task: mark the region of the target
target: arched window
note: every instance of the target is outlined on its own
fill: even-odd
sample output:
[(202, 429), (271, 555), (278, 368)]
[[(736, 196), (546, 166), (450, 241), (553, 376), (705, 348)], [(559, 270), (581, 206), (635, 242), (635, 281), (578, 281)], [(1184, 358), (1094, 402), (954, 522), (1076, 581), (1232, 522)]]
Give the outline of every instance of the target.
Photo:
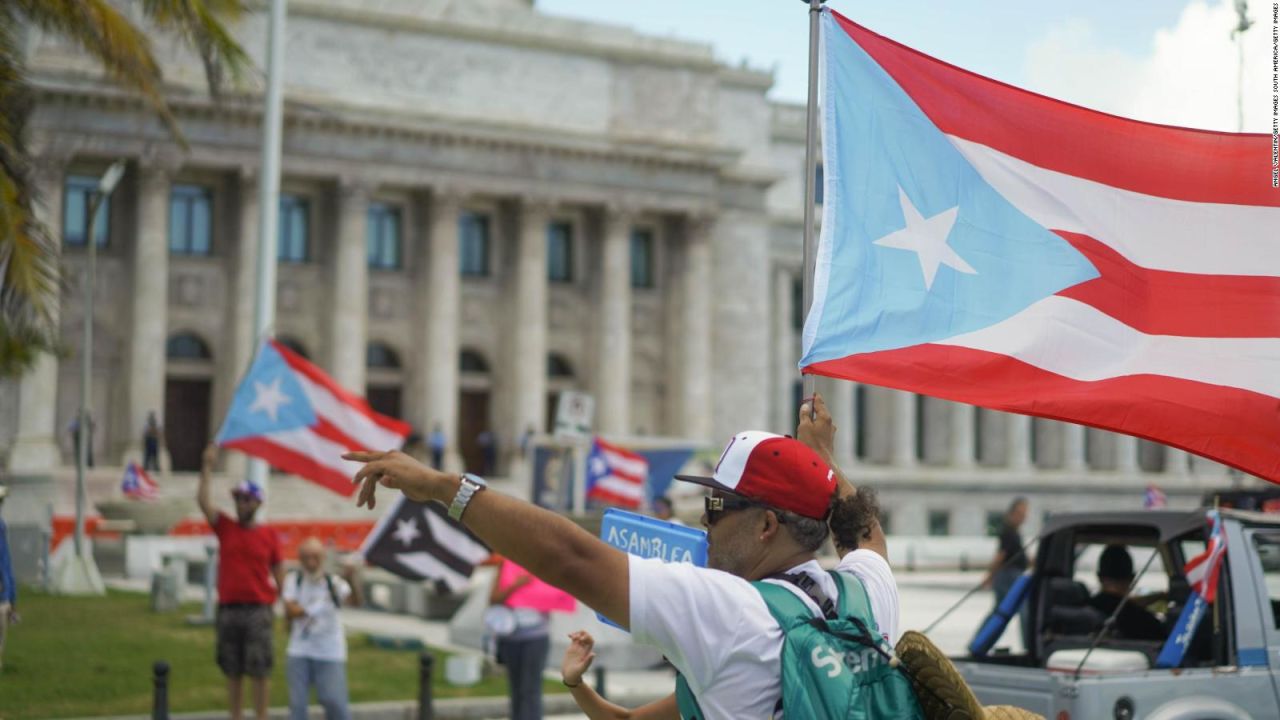
[(490, 370), (489, 365), (482, 355), (472, 350), (467, 350), (463, 349), (460, 354), (460, 372), (465, 373), (487, 374)]
[(309, 354), (304, 345), (298, 339), (288, 336), (277, 336), (276, 341), (295, 353), (306, 359), (310, 358)]
[(547, 374), (549, 378), (566, 379), (572, 379), (575, 375), (572, 366), (564, 356), (556, 353), (552, 353), (547, 355)]
[(175, 360), (211, 360), (211, 355), (208, 345), (198, 336), (193, 333), (179, 333), (169, 337), (166, 346), (166, 354), (168, 359)]
[(369, 342), (366, 348), (366, 363), (368, 368), (396, 370), (400, 368), (401, 364), (397, 353), (386, 344), (378, 342)]

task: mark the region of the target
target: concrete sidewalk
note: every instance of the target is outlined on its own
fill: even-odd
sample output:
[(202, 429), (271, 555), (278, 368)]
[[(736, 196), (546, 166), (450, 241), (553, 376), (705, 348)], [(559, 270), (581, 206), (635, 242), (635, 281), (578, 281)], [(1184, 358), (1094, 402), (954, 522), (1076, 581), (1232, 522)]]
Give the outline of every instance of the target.
[[(413, 616), (354, 608), (343, 608), (342, 619), (348, 635), (366, 635), (419, 641), (434, 648), (453, 653), (479, 654), (476, 649), (457, 645), (450, 641), (448, 622), (428, 620)], [(666, 670), (652, 671), (610, 671), (606, 673), (606, 687), (609, 699), (626, 707), (635, 707), (667, 695), (675, 689), (674, 671)], [(508, 718), (508, 697), (497, 697), (440, 699), (432, 703), (436, 720), (463, 720)], [(416, 699), (352, 704), (352, 720), (412, 720), (418, 717)], [(544, 695), (544, 710), (547, 720), (564, 720), (584, 718), (567, 692)], [(144, 593), (149, 590), (146, 580), (111, 578), (105, 582), (113, 589)], [(225, 711), (172, 714), (174, 720), (222, 720), (227, 716)], [(199, 601), (203, 599), (203, 588), (188, 583), (181, 592), (183, 601)], [(549, 658), (547, 679), (559, 680), (559, 658)], [(272, 708), (270, 715), (272, 719), (288, 719), (288, 708)], [(105, 720), (147, 720), (150, 715), (110, 717)], [(310, 718), (323, 719), (323, 713), (319, 706), (312, 706)], [(405, 696), (416, 697), (418, 688), (405, 688)]]
[[(460, 698), (438, 700), (433, 703), (433, 720), (502, 720), (508, 718), (508, 699), (504, 697)], [(352, 704), (351, 709), (351, 720), (418, 720), (417, 701), (388, 701)], [(544, 720), (578, 720), (586, 717), (577, 710), (571, 696), (566, 693), (544, 696)], [(656, 695), (610, 695), (610, 700), (626, 707), (636, 707), (670, 693), (675, 685), (671, 680), (671, 689)], [(200, 712), (168, 715), (173, 720), (226, 720), (226, 711)], [(78, 720), (150, 720), (150, 715), (83, 718)], [(269, 715), (272, 720), (289, 720), (288, 707), (271, 708)], [(309, 711), (309, 720), (324, 720), (323, 710), (318, 706), (312, 706)]]

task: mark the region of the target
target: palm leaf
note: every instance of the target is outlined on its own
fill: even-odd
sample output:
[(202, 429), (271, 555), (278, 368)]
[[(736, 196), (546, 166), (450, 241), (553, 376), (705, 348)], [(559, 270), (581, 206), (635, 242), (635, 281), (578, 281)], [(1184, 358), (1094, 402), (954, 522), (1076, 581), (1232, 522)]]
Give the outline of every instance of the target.
[(29, 104), (19, 60), (20, 52), (12, 9), (0, 3), (0, 377), (13, 375), (30, 365), (39, 351), (55, 351), (57, 344), (57, 329), (53, 319), (59, 288), (56, 244), (44, 226), (36, 221), (31, 211), (34, 201), (31, 195), (30, 164), (21, 141), (23, 124)]
[(74, 41), (99, 61), (115, 81), (142, 94), (180, 143), (185, 143), (161, 91), (162, 73), (152, 54), (148, 37), (105, 0), (6, 0), (15, 4), (20, 14), (44, 31), (57, 33)]
[[(100, 62), (112, 80), (138, 93), (152, 106), (177, 141), (187, 147), (163, 93), (163, 74), (152, 53), (149, 38), (106, 0), (0, 0), (0, 377), (16, 374), (29, 367), (39, 353), (58, 350), (58, 327), (54, 319), (60, 290), (57, 237), (35, 217), (32, 209), (39, 200), (34, 194), (29, 153), (22, 144), (23, 128), (31, 107), (29, 86), (23, 70), (24, 54), (17, 34), (25, 23), (70, 39)], [(249, 59), (222, 22), (238, 19), (245, 10), (244, 0), (142, 0), (142, 10), (156, 30), (177, 34), (201, 57), (210, 91), (215, 97), (222, 87), (224, 73), (239, 83), (250, 66)]]
[(157, 28), (174, 32), (184, 38), (199, 55), (204, 65), (207, 83), (211, 94), (218, 96), (222, 88), (224, 72), (230, 75), (234, 83), (240, 83), (252, 62), (227, 29), (223, 21), (234, 21), (240, 18), (247, 8), (242, 0), (144, 0), (143, 7), (146, 15)]

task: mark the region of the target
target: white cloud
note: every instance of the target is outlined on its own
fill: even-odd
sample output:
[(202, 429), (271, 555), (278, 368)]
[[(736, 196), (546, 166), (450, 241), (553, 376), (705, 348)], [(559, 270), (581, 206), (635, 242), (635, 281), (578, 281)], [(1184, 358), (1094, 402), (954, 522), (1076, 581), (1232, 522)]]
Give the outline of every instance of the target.
[[(1230, 32), (1238, 20), (1231, 0), (1194, 0), (1184, 9), (1175, 26), (1156, 31), (1146, 55), (1127, 54), (1104, 46), (1089, 23), (1077, 20), (1058, 27), (1030, 46), (1027, 56), (1027, 76), (1032, 90), (1092, 108), (1145, 121), (1223, 131), (1237, 131), (1237, 76), (1239, 52)], [(1250, 14), (1256, 24), (1245, 34), (1244, 127), (1249, 132), (1270, 132), (1271, 118), (1270, 58), (1271, 22), (1270, 7), (1254, 1)]]

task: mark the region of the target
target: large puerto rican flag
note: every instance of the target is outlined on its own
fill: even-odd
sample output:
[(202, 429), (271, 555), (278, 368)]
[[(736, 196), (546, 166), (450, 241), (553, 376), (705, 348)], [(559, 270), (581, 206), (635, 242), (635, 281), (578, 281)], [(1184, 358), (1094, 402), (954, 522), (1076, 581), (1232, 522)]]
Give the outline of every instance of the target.
[(1278, 482), (1280, 473), (1280, 190), (1272, 186), (1270, 136), (1208, 132), (1143, 123), (1088, 110), (983, 78), (913, 51), (825, 9), (823, 19), (825, 203), (811, 308), (803, 331), (803, 370), (906, 390), (986, 407), (1091, 425), (1167, 443)]
[(348, 391), (313, 364), (274, 340), (267, 340), (260, 348), (248, 372), (237, 389), (230, 409), (216, 439), (217, 444), (264, 460), (278, 469), (301, 476), (344, 496), (349, 496), (356, 490), (351, 480), (361, 464), (343, 460), (340, 455), (351, 450), (387, 450), (400, 448), (411, 429), (407, 423), (374, 412), (364, 399)]

